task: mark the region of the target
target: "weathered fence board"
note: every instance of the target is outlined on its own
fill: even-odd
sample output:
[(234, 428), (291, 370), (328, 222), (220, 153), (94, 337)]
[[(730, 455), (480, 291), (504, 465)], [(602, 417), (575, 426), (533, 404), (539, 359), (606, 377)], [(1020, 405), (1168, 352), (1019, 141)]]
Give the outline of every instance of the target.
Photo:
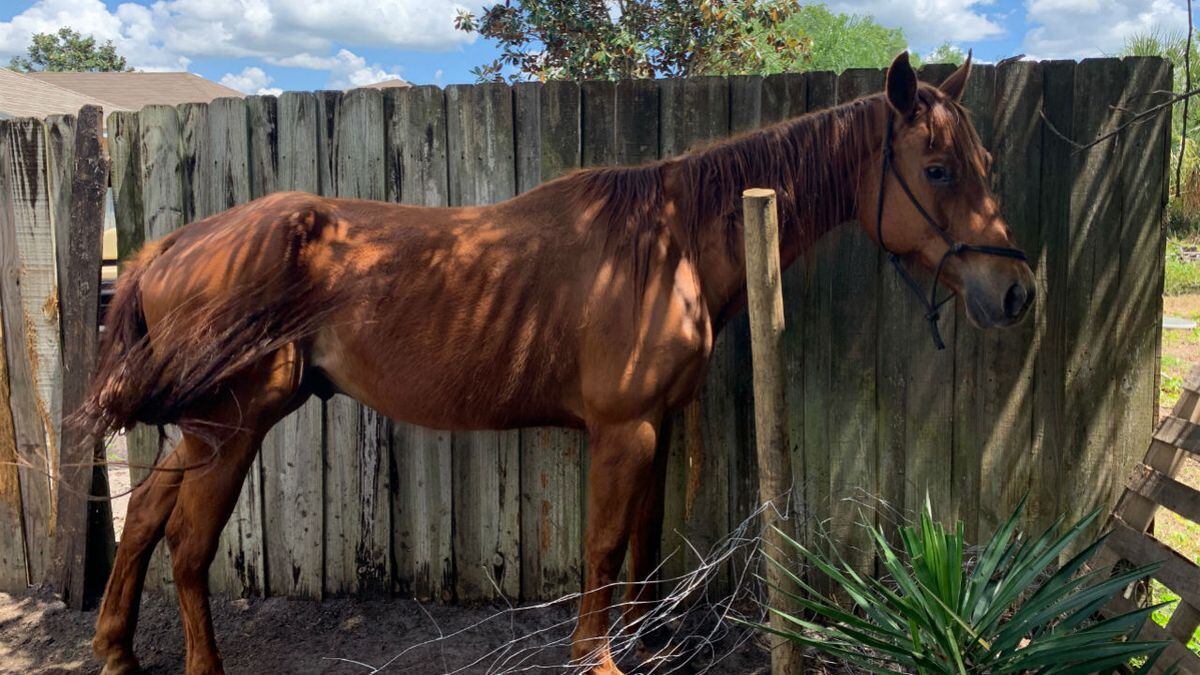
[[(831, 296), (842, 301), (833, 302), (829, 310), (831, 357), (829, 403), (839, 416), (829, 427), (828, 444), (831, 505), (831, 533), (847, 562), (860, 571), (871, 571), (874, 563), (868, 532), (859, 526), (863, 520), (874, 523), (874, 505), (870, 501), (878, 492), (878, 439), (876, 431), (876, 369), (868, 366), (876, 360), (876, 335), (879, 329), (878, 294), (880, 252), (859, 225), (850, 224), (833, 234), (837, 269), (831, 280)], [(882, 89), (883, 71), (852, 69), (844, 72), (838, 79), (837, 99), (840, 104)]]
[[(77, 126), (72, 118), (71, 131), (76, 133), (70, 144), (71, 170), (56, 168), (53, 175), (72, 184), (58, 189), (70, 196), (67, 210), (55, 224), (57, 244), (67, 249), (57, 256), (59, 268), (62, 350), (62, 398), (64, 410), (75, 410), (84, 402), (97, 357), (100, 269), (109, 162), (103, 146), (103, 120), (101, 108), (89, 105), (80, 110)], [(89, 437), (88, 430), (65, 424), (57, 474), (61, 482), (57, 491), (54, 583), (70, 607), (82, 609), (87, 595), (95, 594), (108, 576), (112, 543), (112, 516), (108, 501), (88, 502), (88, 496), (108, 497), (106, 474), (103, 468), (103, 441)], [(58, 161), (68, 161), (64, 152)], [(89, 525), (95, 519), (101, 527)]]
[[(431, 430), (405, 423), (396, 423), (393, 428), (392, 458), (396, 480), (392, 497), (393, 511), (393, 547), (397, 584), (401, 592), (423, 601), (450, 601), (454, 596), (452, 436), (450, 432)], [(388, 92), (388, 168), (390, 200), (425, 206), (448, 206), (447, 140), (446, 105), (444, 93), (437, 87), (427, 86)]]
[[(18, 466), (17, 440), (14, 428), (6, 350), (4, 346), (4, 330), (5, 298), (0, 294), (0, 523), (5, 524), (0, 529), (0, 591), (13, 592), (23, 590), (30, 581), (26, 558), (25, 527), (21, 499)], [(0, 137), (0, 157), (4, 157), (5, 141)]]
[[(464, 598), (516, 597), (520, 589), (520, 482), (519, 431), (459, 433), (453, 435), (452, 461), (454, 478), (455, 575), (457, 596)], [(487, 204), (508, 198), (516, 194), (515, 149), (512, 94), (510, 88), (499, 85), (451, 86), (446, 91), (448, 134), (449, 201), (451, 205)]]
[[(520, 432), (521, 454), (521, 586), (524, 597), (559, 597), (577, 591), (582, 568), (583, 526), (581, 506), (583, 435), (575, 431), (552, 429), (525, 429)], [(515, 101), (517, 190), (523, 192), (581, 166), (580, 87), (572, 82), (550, 82), (545, 84), (524, 82), (514, 88)]]
[[(267, 555), (267, 590), (274, 595), (321, 598), (324, 590), (324, 462), (323, 401), (314, 397), (277, 424), (264, 439), (261, 454), (263, 476), (264, 530)], [(317, 99), (312, 93), (287, 92), (280, 97), (274, 110), (279, 124), (274, 129), (267, 98), (261, 105), (251, 104), (251, 126), (252, 168), (258, 166), (261, 186), (252, 178), (252, 190), (272, 191), (268, 166), (274, 169), (273, 189), (319, 193), (317, 138), (319, 130)], [(278, 146), (265, 147), (273, 139)]]
[[(143, 108), (139, 114), (139, 125), (135, 128), (140, 137), (138, 153), (141, 161), (141, 200), (143, 207), (141, 220), (144, 241), (152, 241), (163, 237), (186, 223), (189, 204), (195, 201), (184, 182), (186, 174), (183, 129), (178, 112), (174, 107), (155, 105)], [(177, 428), (167, 428), (167, 439), (160, 440), (158, 430), (140, 425), (126, 434), (132, 484), (137, 485), (149, 475), (148, 467), (153, 466), (158, 458), (161, 443), (164, 453), (169, 452), (180, 437)], [(172, 588), (174, 583), (168, 547), (165, 542), (160, 542), (152, 559), (147, 584), (151, 587)], [(130, 222), (129, 227), (136, 227), (136, 222)]]
[[(664, 578), (676, 577), (697, 567), (697, 554), (705, 559), (716, 542), (728, 533), (730, 483), (729, 478), (732, 435), (736, 430), (731, 390), (733, 355), (728, 333), (723, 333), (714, 345), (709, 374), (696, 402), (676, 413), (668, 428), (671, 432), (667, 466), (662, 551), (669, 556), (662, 566)], [(728, 79), (713, 77), (660, 80), (660, 156), (667, 157), (677, 155), (705, 142), (721, 139), (729, 134), (730, 104)], [(721, 478), (702, 481), (705, 475)]]
[[(1029, 492), (1038, 457), (1029, 452), (1033, 434), (1033, 396), (1037, 322), (1032, 318), (1011, 330), (983, 333), (964, 323), (957, 349), (965, 352), (969, 334), (974, 349), (970, 359), (959, 360), (979, 377), (975, 377), (974, 406), (957, 390), (958, 414), (969, 415), (973, 450), (979, 454), (978, 511), (976, 541), (980, 532), (991, 532), (1010, 515), (1021, 499)], [(1039, 212), (1041, 173), (1041, 154), (1030, 149), (1041, 148), (1042, 125), (1039, 114), (1044, 84), (1039, 63), (1016, 62), (1002, 65), (995, 73), (994, 103), (988, 110), (974, 111), (975, 119), (988, 114), (992, 129), (993, 183), (1005, 217), (1017, 244), (1025, 247), (1036, 276), (1041, 265), (1042, 227)], [(989, 480), (988, 476), (1008, 475), (1005, 481)]]
[[(325, 504), (326, 592), (335, 594), (391, 588), (390, 423), (375, 411), (347, 397), (338, 395), (326, 403)], [(386, 198), (385, 142), (382, 92), (364, 89), (347, 93), (338, 104), (333, 148), (334, 192), (337, 196), (381, 200)]]
[(4, 154), (0, 159), (4, 174), (1, 188), (7, 201), (0, 211), (0, 276), (3, 280), (4, 331), (18, 459), (26, 540), (39, 543), (26, 549), (31, 581), (47, 579), (55, 529), (54, 514), (55, 493), (50, 471), (56, 470), (61, 399), (60, 340), (56, 267), (49, 188), (45, 125), (37, 120), (21, 119), (3, 122)]
[[(1028, 489), (1034, 524), (1108, 503), (1153, 419), (1163, 196), (1167, 156), (1165, 116), (1082, 154), (1050, 132), (1040, 113), (1066, 135), (1081, 140), (1118, 124), (1125, 112), (1149, 106), (1170, 77), (1166, 63), (1150, 58), (978, 66), (963, 101), (995, 160), (995, 189), (1018, 242), (1029, 254), (1040, 286), (1032, 318), (1007, 332), (978, 332), (956, 308), (941, 312), (946, 352), (933, 350), (921, 310), (859, 226), (850, 224), (824, 239), (785, 273), (785, 358), (790, 451), (796, 471), (796, 532), (818, 547), (827, 533), (858, 569), (871, 569), (874, 560), (857, 521), (888, 522), (902, 514), (876, 510), (878, 499), (900, 512), (915, 511), (928, 493), (938, 513), (962, 516), (974, 541), (984, 537)], [(120, 257), (188, 222), (273, 191), (290, 189), (438, 206), (495, 203), (576, 167), (651, 161), (744, 130), (879, 90), (882, 71), (851, 71), (838, 76), (828, 73), (683, 80), (533, 84), (296, 94), (113, 114), (108, 127)], [(560, 431), (450, 433), (391, 423), (347, 398), (309, 402), (267, 435), (211, 572), (219, 591), (310, 596), (392, 589), (426, 600), (551, 597), (577, 590), (582, 571), (587, 459), (583, 434)], [(725, 326), (698, 403), (675, 415), (664, 445), (669, 461), (663, 549), (676, 552), (663, 575), (680, 575), (696, 564), (687, 542), (703, 553), (749, 514), (757, 490), (745, 316)], [(8, 452), (43, 463), (19, 469), (20, 490), (0, 473), (0, 502), (22, 498), (24, 537), (41, 542), (50, 534), (53, 511), (46, 462), (49, 437), (34, 394), (55, 402), (62, 385), (38, 390), (26, 352), (24, 315), (37, 304), (11, 281), (19, 266), (15, 227), (27, 202), (6, 197), (0, 212), (4, 274), (0, 292), (14, 438)], [(65, 199), (55, 159), (68, 153), (63, 120), (3, 122), (0, 152), (51, 173), (37, 207), (48, 224)], [(41, 231), (43, 281), (60, 288), (63, 249), (48, 226)], [(6, 559), (8, 584), (44, 578), (44, 546), (24, 560)], [(127, 435), (131, 462), (148, 465), (158, 456), (157, 432), (140, 428)], [(1142, 487), (1156, 499), (1180, 499), (1164, 467), (1151, 465), (1163, 478)], [(1193, 450), (1189, 426), (1171, 422), (1167, 442)], [(170, 585), (170, 572), (159, 553), (152, 564), (150, 587)], [(23, 179), (9, 162), (0, 175), (7, 186)], [(922, 77), (939, 81), (950, 69), (930, 67)]]

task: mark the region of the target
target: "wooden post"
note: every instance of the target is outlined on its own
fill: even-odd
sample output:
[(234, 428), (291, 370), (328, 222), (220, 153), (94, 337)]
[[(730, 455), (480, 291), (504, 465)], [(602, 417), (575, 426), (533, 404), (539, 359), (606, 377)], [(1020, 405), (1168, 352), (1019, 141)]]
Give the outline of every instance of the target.
[[(73, 178), (68, 222), (57, 222), (56, 228), (71, 228), (60, 240), (68, 243), (68, 251), (60, 258), (67, 266), (59, 273), (64, 285), (60, 288), (63, 336), (63, 398), (64, 414), (70, 414), (82, 404), (96, 359), (98, 337), (97, 324), (100, 276), (101, 245), (109, 167), (102, 139), (102, 114), (100, 108), (88, 105), (80, 111), (76, 130)], [(88, 503), (87, 496), (100, 492), (107, 498), (106, 473), (96, 459), (103, 460), (103, 444), (77, 427), (64, 425), (60, 453), (57, 533), (55, 539), (56, 584), (68, 606), (81, 610), (86, 596), (85, 580), (90, 576), (101, 584), (107, 578), (112, 537), (112, 517), (88, 517), (95, 508), (106, 514), (107, 502)]]
[[(788, 449), (786, 410), (784, 396), (786, 375), (782, 351), (784, 320), (776, 198), (775, 191), (767, 189), (748, 189), (743, 192), (744, 233), (748, 305), (751, 335), (754, 405), (760, 500), (765, 506), (763, 512), (763, 544), (765, 552), (777, 560), (786, 560), (786, 545), (776, 528), (782, 529), (792, 496), (790, 491), (793, 486)], [(803, 657), (798, 645), (777, 636), (771, 636), (772, 674), (779, 675), (802, 672)], [(765, 561), (764, 570), (768, 582), (767, 601), (770, 607), (791, 613), (785, 575), (773, 564)], [(768, 622), (776, 631), (788, 628), (786, 620), (772, 614)]]

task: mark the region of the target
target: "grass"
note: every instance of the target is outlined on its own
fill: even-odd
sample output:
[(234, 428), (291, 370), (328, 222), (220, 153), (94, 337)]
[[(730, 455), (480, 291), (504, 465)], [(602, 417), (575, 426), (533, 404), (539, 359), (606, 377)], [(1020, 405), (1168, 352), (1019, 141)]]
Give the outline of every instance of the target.
[[(1162, 336), (1160, 391), (1160, 415), (1169, 414), (1181, 395), (1184, 378), (1193, 366), (1200, 364), (1200, 327), (1190, 330), (1164, 330)], [(1180, 254), (1184, 245), (1196, 243), (1195, 237), (1189, 240), (1173, 239), (1168, 243), (1164, 305), (1164, 314), (1196, 320), (1200, 326), (1200, 263), (1183, 261)], [(1193, 561), (1200, 563), (1200, 525), (1166, 509), (1160, 509), (1155, 521), (1155, 537)], [(1171, 603), (1152, 614), (1152, 619), (1161, 626), (1166, 626), (1179, 600), (1175, 593), (1156, 581), (1152, 581), (1150, 588), (1153, 603), (1166, 602)], [(1190, 457), (1181, 468), (1176, 480), (1200, 489), (1200, 461)], [(1200, 630), (1197, 630), (1187, 646), (1200, 656)]]
[(1184, 247), (1190, 244), (1184, 240), (1172, 239), (1167, 245), (1164, 294), (1169, 296), (1200, 292), (1200, 263), (1184, 261), (1182, 255)]

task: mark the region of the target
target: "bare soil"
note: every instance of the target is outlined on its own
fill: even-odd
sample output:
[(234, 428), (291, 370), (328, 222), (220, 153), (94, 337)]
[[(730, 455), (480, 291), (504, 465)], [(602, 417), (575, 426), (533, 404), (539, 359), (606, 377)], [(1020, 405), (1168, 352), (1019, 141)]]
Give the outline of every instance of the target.
[[(425, 673), (570, 672), (563, 667), (568, 655), (564, 645), (574, 624), (574, 608), (564, 605), (508, 610), (503, 606), (461, 607), (422, 605), (405, 599), (335, 599), (322, 602), (278, 598), (233, 600), (213, 598), (213, 618), (228, 673), (370, 673), (383, 665), (386, 673)], [(0, 593), (0, 673), (97, 673), (100, 665), (91, 655), (90, 643), (96, 612), (72, 612), (47, 591), (15, 595)], [(143, 601), (135, 649), (147, 674), (182, 673), (184, 646), (175, 599), (147, 592)], [(677, 661), (656, 672), (673, 672), (766, 673), (769, 658), (758, 642), (739, 629), (732, 629), (685, 664)], [(646, 672), (632, 656), (621, 663), (630, 672)]]

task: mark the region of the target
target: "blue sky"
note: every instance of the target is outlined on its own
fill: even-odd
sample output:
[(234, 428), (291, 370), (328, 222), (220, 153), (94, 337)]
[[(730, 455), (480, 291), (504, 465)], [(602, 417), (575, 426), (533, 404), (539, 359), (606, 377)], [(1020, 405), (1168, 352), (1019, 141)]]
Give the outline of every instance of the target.
[[(453, 18), (459, 7), (477, 10), (482, 0), (286, 0), (0, 0), (0, 55), (4, 60), (24, 50), (32, 33), (52, 31), (63, 24), (114, 42), (135, 68), (157, 70), (188, 70), (250, 93), (351, 87), (398, 76), (415, 83), (449, 84), (473, 81), (470, 68), (491, 59), (495, 50), (488, 42), (477, 40), (453, 29)], [(1180, 31), (1186, 29), (1186, 0), (834, 0), (827, 3), (833, 10), (873, 15), (882, 24), (903, 28), (914, 50), (927, 51), (944, 41), (975, 50), (977, 57), (990, 62), (1022, 52), (1034, 58), (1080, 58), (1116, 53), (1129, 34), (1151, 30)]]

